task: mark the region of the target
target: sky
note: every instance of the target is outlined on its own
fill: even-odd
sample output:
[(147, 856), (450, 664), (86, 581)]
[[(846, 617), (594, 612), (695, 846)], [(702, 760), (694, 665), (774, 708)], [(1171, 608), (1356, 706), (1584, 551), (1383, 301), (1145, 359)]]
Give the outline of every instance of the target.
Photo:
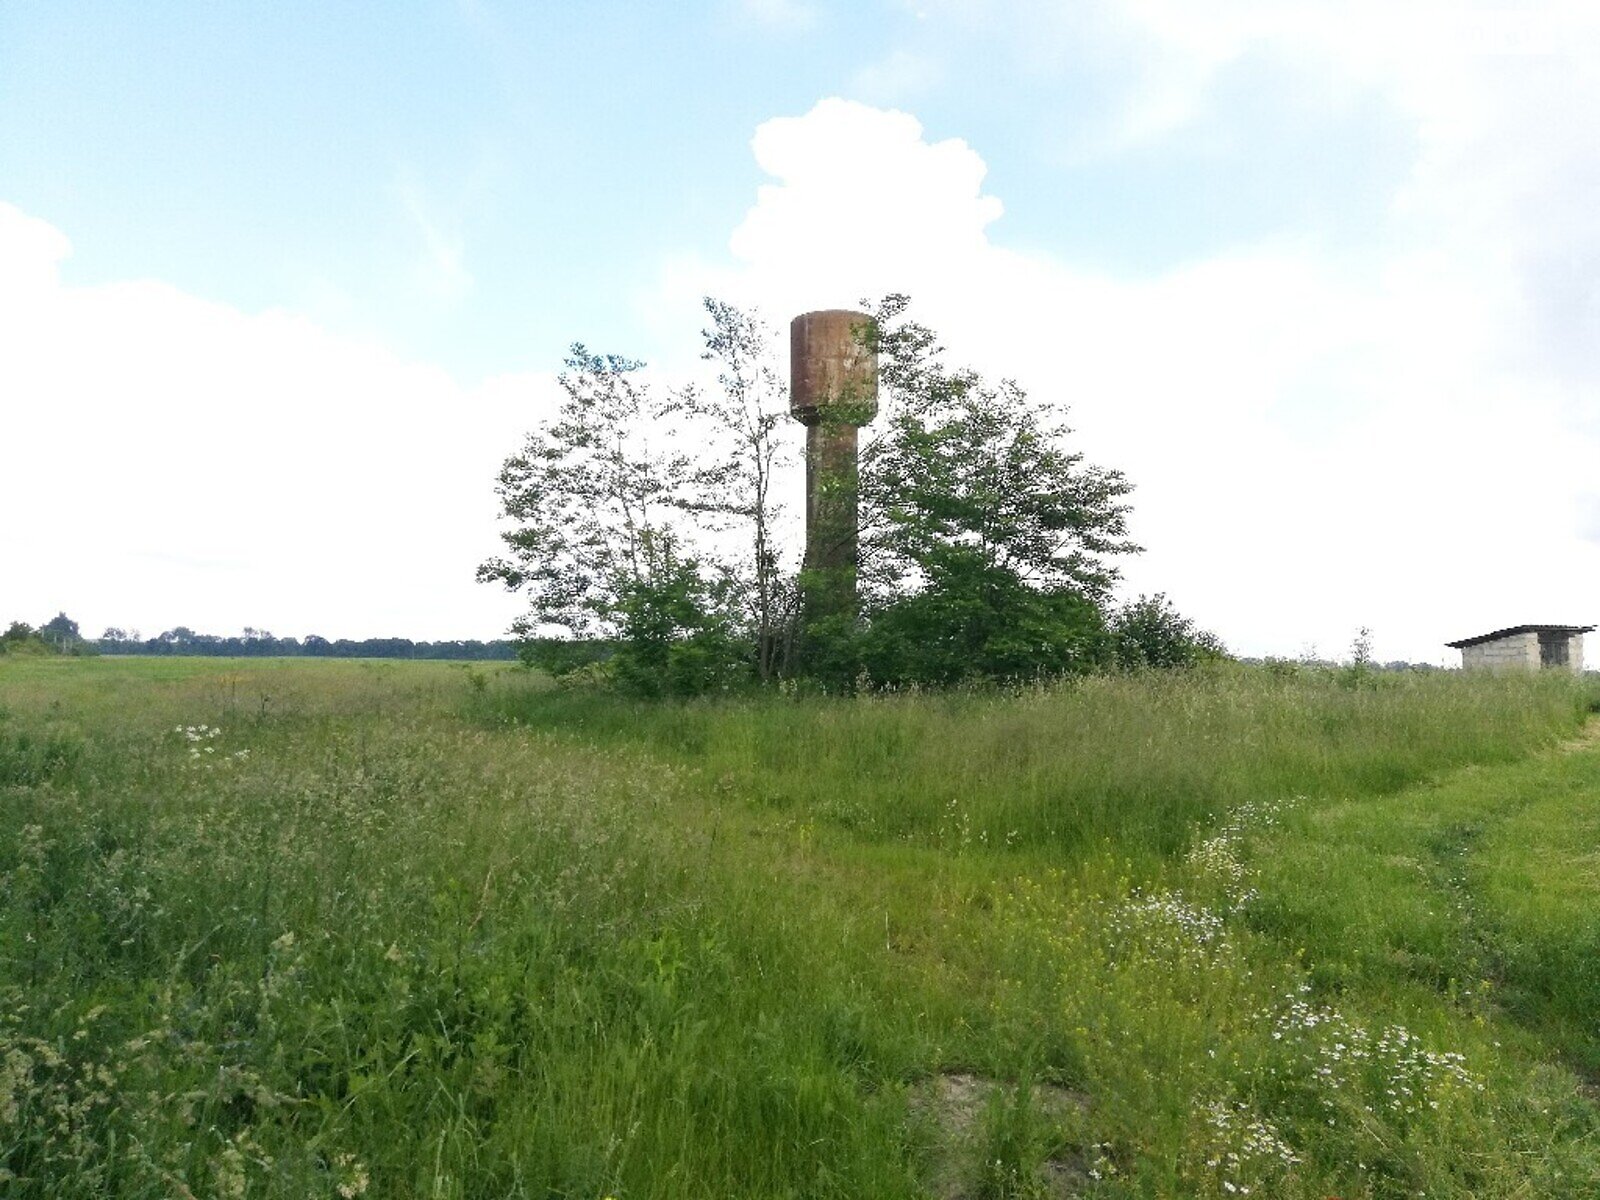
[(1072, 424), (1075, 448), (1134, 482), (1132, 527), (1145, 552), (1123, 563), (1125, 597), (1160, 591), (1239, 654), (1340, 657), (1366, 626), (1378, 658), (1454, 664), (1444, 642), (1509, 624), (1600, 622), (1600, 6), (1560, 0), (1514, 4), (1284, 0), (717, 0), (682, 4), (431, 0), (361, 5), (6, 0), (0, 7), (0, 621), (70, 615), (91, 635), (106, 627), (437, 639), (500, 636), (523, 604), (472, 575), (497, 546), (496, 468), (557, 402), (554, 377), (570, 342), (647, 359), (668, 379), (696, 370), (703, 294), (758, 308), (779, 328), (794, 314), (904, 291), (956, 361), (1017, 382)]

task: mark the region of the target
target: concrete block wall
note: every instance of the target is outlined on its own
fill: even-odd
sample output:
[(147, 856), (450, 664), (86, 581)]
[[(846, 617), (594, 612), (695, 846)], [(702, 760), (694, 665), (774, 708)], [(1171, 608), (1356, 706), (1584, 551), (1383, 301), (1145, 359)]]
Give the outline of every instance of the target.
[(1538, 670), (1541, 662), (1538, 635), (1534, 632), (1525, 632), (1462, 648), (1463, 668), (1512, 669)]

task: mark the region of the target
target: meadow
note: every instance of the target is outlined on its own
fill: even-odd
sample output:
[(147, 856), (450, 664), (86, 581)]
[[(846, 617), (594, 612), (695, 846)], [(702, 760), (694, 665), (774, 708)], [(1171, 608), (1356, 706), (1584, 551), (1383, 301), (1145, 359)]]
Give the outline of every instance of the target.
[(1600, 757), (1586, 687), (1570, 678), (1244, 668), (1098, 678), (1017, 692), (832, 698), (798, 695), (650, 705), (555, 686), (518, 668), (438, 663), (174, 659), (0, 660), (0, 1193), (8, 1197), (1218, 1197), (1575, 1197), (1600, 1195)]

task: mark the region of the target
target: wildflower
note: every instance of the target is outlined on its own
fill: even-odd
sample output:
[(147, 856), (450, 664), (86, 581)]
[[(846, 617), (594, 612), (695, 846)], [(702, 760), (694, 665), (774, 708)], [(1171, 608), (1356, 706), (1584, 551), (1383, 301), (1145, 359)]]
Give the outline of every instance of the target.
[(353, 1154), (341, 1154), (335, 1159), (341, 1180), (336, 1187), (337, 1194), (344, 1200), (353, 1200), (366, 1192), (370, 1181), (366, 1167)]
[(218, 1195), (233, 1199), (245, 1196), (247, 1179), (245, 1157), (237, 1145), (229, 1144), (222, 1149), (218, 1159), (214, 1161), (213, 1165)]

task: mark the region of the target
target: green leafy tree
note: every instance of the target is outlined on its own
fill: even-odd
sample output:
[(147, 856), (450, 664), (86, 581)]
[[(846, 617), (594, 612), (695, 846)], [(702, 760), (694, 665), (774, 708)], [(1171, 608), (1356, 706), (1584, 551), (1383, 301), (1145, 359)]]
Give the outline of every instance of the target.
[[(733, 661), (743, 654), (731, 641), (710, 633), (732, 627), (727, 609), (735, 597), (715, 567), (681, 551), (680, 526), (693, 530), (687, 515), (724, 511), (714, 499), (718, 476), (672, 445), (671, 433), (685, 409), (682, 396), (665, 396), (642, 377), (640, 361), (592, 353), (576, 344), (559, 381), (566, 396), (554, 419), (529, 433), (520, 452), (505, 460), (497, 490), (508, 525), (502, 536), (507, 552), (481, 565), (477, 576), (528, 596), (529, 611), (513, 625), (529, 660), (555, 668), (560, 657), (543, 653), (550, 643), (537, 635), (552, 626), (577, 639), (620, 639), (625, 648), (639, 640), (623, 670), (629, 685), (644, 692), (677, 693), (691, 676), (708, 682), (721, 672), (681, 670), (683, 656), (655, 653), (664, 642), (692, 643), (695, 655), (707, 655), (714, 644)], [(655, 685), (643, 685), (648, 670), (664, 672)]]
[(22, 621), (12, 621), (0, 638), (0, 654), (22, 654), (32, 652), (36, 653), (44, 650), (44, 645), (38, 638), (32, 626)]
[(62, 612), (39, 628), (38, 636), (57, 652), (63, 654), (76, 652), (83, 645), (83, 639), (79, 631), (78, 623)]
[(1105, 662), (1107, 639), (1101, 611), (1091, 600), (1070, 589), (1035, 590), (1005, 571), (985, 570), (968, 563), (960, 570), (936, 575), (924, 590), (876, 610), (860, 641), (860, 666), (868, 678), (886, 684), (948, 685), (977, 680), (1013, 681), (1082, 672)]
[(726, 574), (744, 607), (757, 677), (764, 682), (782, 671), (788, 660), (797, 595), (792, 578), (785, 575), (778, 548), (777, 531), (784, 512), (773, 496), (774, 473), (785, 460), (783, 431), (789, 426), (786, 384), (771, 355), (775, 332), (757, 315), (708, 296), (703, 303), (711, 324), (702, 330), (703, 358), (717, 367), (716, 387), (686, 388), (679, 396), (683, 412), (708, 426), (707, 462), (698, 470), (697, 483), (708, 518), (735, 532), (744, 550)]
[(993, 386), (972, 370), (948, 368), (933, 332), (906, 317), (907, 298), (893, 294), (878, 305), (867, 333), (880, 357), (881, 429), (863, 453), (861, 468), (861, 574), (866, 624), (860, 639), (861, 664), (873, 678), (886, 682), (946, 683), (965, 676), (1012, 680), (1040, 674), (1087, 670), (1104, 662), (1108, 651), (1102, 610), (1118, 572), (1112, 559), (1139, 549), (1127, 538), (1125, 497), (1132, 487), (1120, 472), (1092, 465), (1068, 445), (1069, 428), (1010, 380)]
[(0, 638), (0, 653), (27, 655), (63, 654), (76, 656), (95, 652), (94, 648), (80, 636), (77, 623), (63, 613), (36, 629), (25, 622), (13, 621)]
[(674, 484), (690, 468), (686, 458), (657, 450), (650, 436), (670, 412), (640, 375), (641, 361), (592, 353), (575, 343), (559, 381), (566, 396), (554, 420), (530, 432), (520, 452), (505, 460), (497, 490), (509, 527), (502, 536), (508, 552), (481, 565), (478, 579), (496, 581), (529, 597), (529, 612), (515, 627), (520, 635), (529, 636), (540, 627), (559, 627), (579, 636), (614, 632), (624, 596), (662, 567), (660, 550), (679, 498)]

